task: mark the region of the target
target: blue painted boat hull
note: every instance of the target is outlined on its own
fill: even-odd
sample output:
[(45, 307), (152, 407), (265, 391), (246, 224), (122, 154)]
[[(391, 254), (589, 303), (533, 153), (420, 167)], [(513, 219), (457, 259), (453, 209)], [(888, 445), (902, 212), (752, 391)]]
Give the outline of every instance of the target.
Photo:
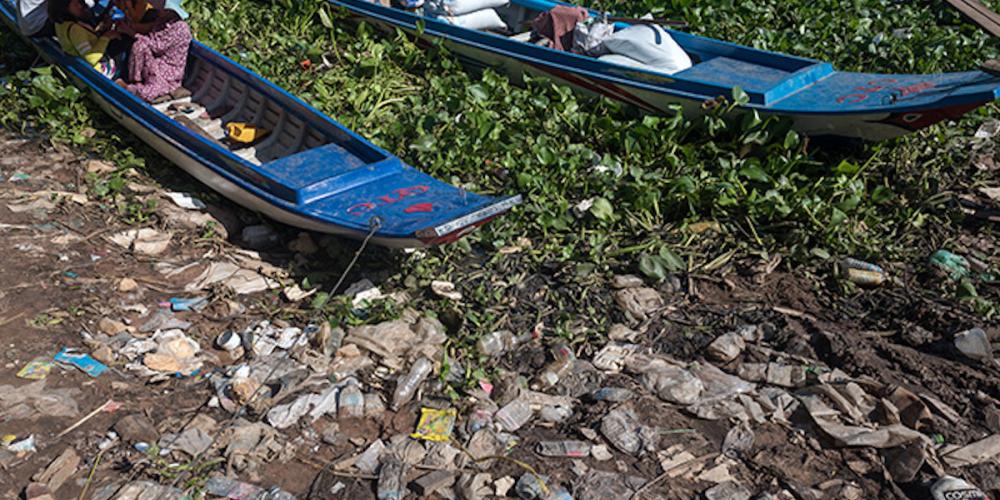
[[(269, 124), (275, 131), (255, 146), (237, 151), (223, 138), (166, 112), (175, 106), (147, 104), (95, 71), (82, 59), (65, 55), (53, 39), (32, 38), (26, 39), (46, 60), (62, 69), (116, 121), (194, 177), (235, 202), (284, 223), (306, 229), (361, 239), (372, 233), (371, 242), (390, 247), (423, 247), (453, 241), (520, 203), (520, 196), (497, 198), (479, 195), (437, 180), (409, 166), (287, 92), (200, 43), (191, 43), (186, 87), (195, 86), (192, 96), (177, 101), (178, 107), (204, 111), (194, 118), (219, 130), (228, 121), (245, 121)], [(14, 6), (8, 0), (0, 0), (0, 17), (16, 32)]]
[[(359, 0), (329, 0), (358, 16), (389, 29), (401, 29), (423, 42), (441, 41), (465, 63), (475, 67), (494, 67), (519, 82), (526, 75), (548, 77), (584, 93), (615, 99), (652, 114), (669, 114), (679, 107), (686, 116), (696, 118), (704, 114), (706, 100), (731, 96), (733, 87), (738, 86), (750, 97), (743, 109), (756, 111), (763, 116), (774, 115), (789, 117), (797, 131), (811, 136), (835, 136), (873, 140), (891, 139), (947, 119), (954, 119), (1000, 97), (1000, 78), (979, 71), (921, 75), (838, 72), (829, 64), (811, 59), (764, 51), (673, 30), (667, 30), (697, 63), (691, 68), (672, 75), (600, 61), (594, 58), (557, 50), (494, 33), (466, 29), (438, 19)], [(544, 0), (513, 0), (508, 7), (498, 9), (509, 25), (517, 25), (561, 3)]]

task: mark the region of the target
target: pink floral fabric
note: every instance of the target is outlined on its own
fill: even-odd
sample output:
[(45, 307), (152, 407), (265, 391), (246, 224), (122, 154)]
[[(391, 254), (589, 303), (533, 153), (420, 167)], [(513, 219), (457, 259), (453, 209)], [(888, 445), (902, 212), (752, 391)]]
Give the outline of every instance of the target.
[(148, 102), (173, 91), (181, 86), (185, 69), (189, 46), (192, 38), (189, 26), (183, 21), (178, 20), (170, 23), (146, 35), (137, 34), (129, 55), (128, 70), (129, 83), (126, 89)]

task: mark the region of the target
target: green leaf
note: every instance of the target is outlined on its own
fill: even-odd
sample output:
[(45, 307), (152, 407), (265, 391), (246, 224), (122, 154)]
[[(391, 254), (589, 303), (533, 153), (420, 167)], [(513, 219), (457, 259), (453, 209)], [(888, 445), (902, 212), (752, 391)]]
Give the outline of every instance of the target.
[(842, 160), (834, 169), (834, 173), (845, 175), (852, 175), (856, 173), (860, 170), (860, 166), (856, 164), (850, 162), (846, 160)]
[(333, 29), (333, 24), (328, 14), (327, 13), (325, 8), (320, 8), (318, 12), (320, 19), (321, 23), (325, 28), (329, 29)]
[(484, 101), (488, 99), (489, 95), (485, 88), (479, 84), (475, 84), (468, 87), (468, 93), (472, 96), (474, 101)]
[(890, 201), (895, 198), (895, 193), (889, 188), (885, 186), (877, 186), (872, 192), (871, 196), (871, 200), (875, 203), (880, 204), (884, 204)]
[(421, 136), (417, 141), (410, 146), (411, 148), (421, 152), (429, 152), (433, 150), (436, 142), (436, 138), (430, 134), (426, 134)]
[(662, 261), (664, 266), (671, 272), (680, 272), (687, 269), (687, 264), (683, 259), (666, 246), (662, 246), (659, 251), (659, 256)]
[(658, 257), (647, 254), (641, 254), (639, 262), (639, 270), (648, 277), (661, 281), (666, 278), (667, 272), (666, 268)]
[(749, 97), (742, 88), (738, 86), (734, 86), (732, 90), (732, 96), (735, 103), (740, 105), (744, 105), (750, 101)]
[(748, 179), (760, 182), (766, 182), (770, 179), (765, 171), (756, 165), (749, 165), (739, 170), (739, 175)]
[(794, 130), (790, 130), (786, 133), (783, 144), (784, 149), (789, 150), (795, 149), (800, 143), (800, 137)]
[(593, 204), (590, 208), (590, 212), (598, 219), (607, 222), (612, 221), (615, 215), (614, 210), (611, 204), (607, 199), (600, 197), (595, 199)]

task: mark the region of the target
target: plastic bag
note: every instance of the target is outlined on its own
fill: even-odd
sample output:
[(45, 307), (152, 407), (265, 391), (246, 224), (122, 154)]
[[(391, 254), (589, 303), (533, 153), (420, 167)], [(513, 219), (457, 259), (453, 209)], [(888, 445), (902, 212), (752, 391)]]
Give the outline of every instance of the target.
[(502, 7), (508, 4), (510, 0), (429, 0), (426, 5), (426, 11), (429, 13), (437, 13), (446, 16), (460, 16), (487, 9)]
[(500, 30), (506, 30), (507, 26), (502, 20), (493, 8), (481, 10), (464, 15), (452, 16), (440, 16), (439, 18), (451, 24), (468, 29), (477, 30), (487, 30), (491, 29)]
[(614, 35), (614, 26), (609, 23), (601, 21), (595, 21), (590, 23), (586, 22), (580, 22), (576, 24), (573, 34), (573, 43), (572, 52), (579, 54), (594, 56), (599, 56), (609, 53), (603, 43)]
[(662, 27), (654, 25), (642, 24), (632, 26), (617, 32), (604, 42), (604, 46), (612, 53), (626, 56), (639, 62), (652, 67), (661, 72), (671, 74), (690, 68), (692, 64), (690, 57), (684, 51)]

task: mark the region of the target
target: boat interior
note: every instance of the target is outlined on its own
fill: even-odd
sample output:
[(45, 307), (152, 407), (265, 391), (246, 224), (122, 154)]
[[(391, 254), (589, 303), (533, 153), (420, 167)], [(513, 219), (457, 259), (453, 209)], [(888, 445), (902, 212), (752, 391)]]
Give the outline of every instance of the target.
[[(767, 105), (788, 96), (832, 74), (834, 69), (828, 63), (782, 54), (766, 52), (730, 43), (673, 30), (671, 34), (675, 40), (688, 55), (694, 64), (690, 68), (670, 75), (676, 86), (687, 91), (712, 95), (728, 94), (734, 86), (739, 86), (746, 92), (752, 103)], [(530, 26), (533, 19), (550, 5), (536, 0), (513, 0), (506, 5), (495, 9), (509, 29), (493, 32), (519, 42), (540, 43), (532, 35)], [(627, 26), (622, 23), (617, 23), (617, 30)], [(652, 68), (642, 68), (646, 71), (657, 72)]]

